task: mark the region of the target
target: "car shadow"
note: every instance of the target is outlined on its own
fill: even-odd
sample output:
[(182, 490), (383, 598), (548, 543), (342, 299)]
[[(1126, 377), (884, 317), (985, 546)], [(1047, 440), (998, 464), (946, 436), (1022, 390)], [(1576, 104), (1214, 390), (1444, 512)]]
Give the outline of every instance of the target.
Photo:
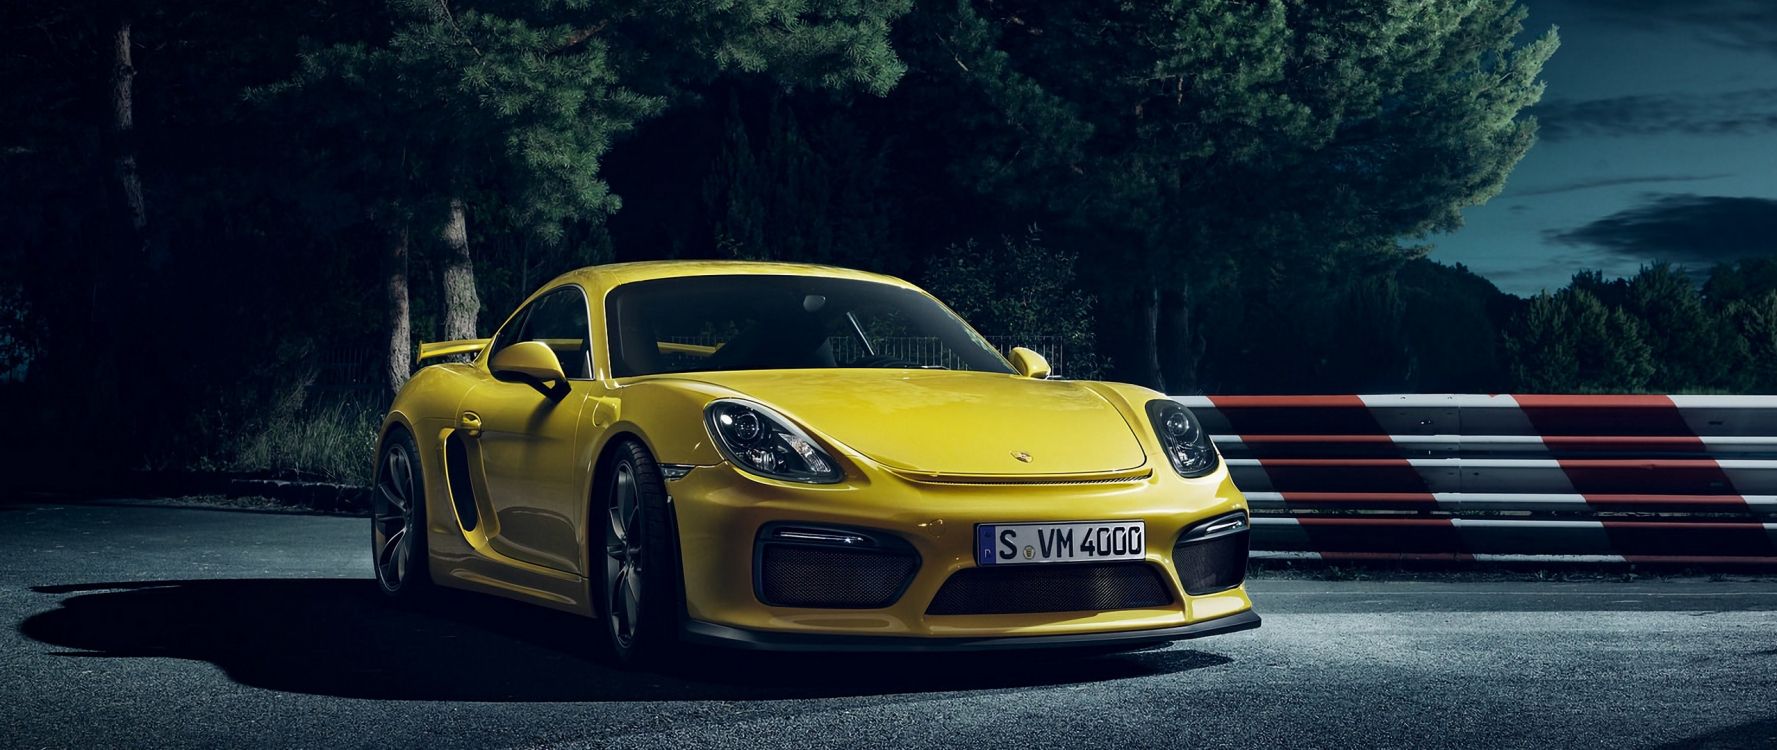
[(1100, 656), (1048, 651), (982, 654), (852, 655), (770, 654), (694, 648), (681, 663), (661, 671), (629, 671), (612, 666), (604, 655), (595, 624), (586, 618), (486, 596), (441, 590), (420, 605), (393, 605), (366, 579), (221, 579), (41, 586), (35, 592), (68, 595), (56, 608), (28, 617), (18, 630), (33, 640), (68, 650), (51, 653), (68, 658), (162, 657), (201, 660), (215, 665), (240, 684), (275, 690), (353, 698), (467, 701), (619, 701), (764, 700), (1027, 688), (1120, 679), (1178, 672), (1228, 663), (1225, 657), (1180, 648)]
[(1767, 750), (1777, 746), (1777, 716), (1768, 716), (1659, 746), (1652, 750)]

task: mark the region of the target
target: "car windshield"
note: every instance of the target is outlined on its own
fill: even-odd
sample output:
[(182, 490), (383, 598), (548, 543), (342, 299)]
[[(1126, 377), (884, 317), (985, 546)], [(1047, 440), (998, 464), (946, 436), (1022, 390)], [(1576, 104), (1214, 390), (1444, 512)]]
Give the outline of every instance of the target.
[(992, 346), (941, 304), (917, 291), (885, 283), (810, 276), (760, 275), (722, 275), (657, 279), (620, 285), (609, 293), (605, 304), (614, 377), (683, 372), (823, 368), (939, 368), (1005, 373), (1014, 371)]

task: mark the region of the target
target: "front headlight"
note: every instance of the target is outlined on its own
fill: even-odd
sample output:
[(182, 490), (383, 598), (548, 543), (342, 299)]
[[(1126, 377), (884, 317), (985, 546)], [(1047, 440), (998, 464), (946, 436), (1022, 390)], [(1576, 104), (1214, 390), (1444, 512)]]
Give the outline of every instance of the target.
[(806, 434), (785, 417), (759, 404), (735, 399), (719, 399), (706, 406), (706, 423), (715, 443), (729, 460), (746, 471), (773, 479), (807, 483), (831, 483), (839, 481), (843, 476), (833, 459)]
[(1170, 463), (1182, 477), (1193, 478), (1205, 476), (1217, 468), (1219, 459), (1209, 435), (1189, 409), (1169, 399), (1156, 399), (1147, 403), (1146, 411)]

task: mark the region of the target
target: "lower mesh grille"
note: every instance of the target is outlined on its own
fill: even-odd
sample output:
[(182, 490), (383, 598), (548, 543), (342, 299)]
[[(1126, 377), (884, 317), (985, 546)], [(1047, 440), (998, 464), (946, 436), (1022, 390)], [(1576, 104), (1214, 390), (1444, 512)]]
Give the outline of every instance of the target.
[(913, 554), (879, 550), (857, 550), (783, 544), (765, 544), (760, 553), (759, 596), (765, 604), (777, 606), (841, 608), (882, 608), (895, 602), (917, 568), (918, 560)]
[(927, 613), (934, 615), (1002, 614), (1048, 612), (1096, 611), (1156, 607), (1167, 604), (1172, 600), (1157, 570), (1141, 561), (1120, 563), (1066, 564), (973, 568), (959, 570), (948, 579), (928, 607)]
[(1196, 541), (1181, 542), (1174, 550), (1174, 563), (1186, 593), (1195, 596), (1234, 588), (1243, 582), (1248, 560), (1249, 533), (1242, 531)]

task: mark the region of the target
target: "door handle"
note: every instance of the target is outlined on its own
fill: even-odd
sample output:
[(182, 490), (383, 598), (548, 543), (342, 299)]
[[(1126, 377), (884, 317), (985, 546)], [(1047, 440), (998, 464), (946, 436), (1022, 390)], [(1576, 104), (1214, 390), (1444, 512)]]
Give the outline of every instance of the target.
[(466, 411), (461, 414), (458, 427), (470, 437), (478, 437), (481, 432), (481, 419), (478, 414), (470, 411)]

